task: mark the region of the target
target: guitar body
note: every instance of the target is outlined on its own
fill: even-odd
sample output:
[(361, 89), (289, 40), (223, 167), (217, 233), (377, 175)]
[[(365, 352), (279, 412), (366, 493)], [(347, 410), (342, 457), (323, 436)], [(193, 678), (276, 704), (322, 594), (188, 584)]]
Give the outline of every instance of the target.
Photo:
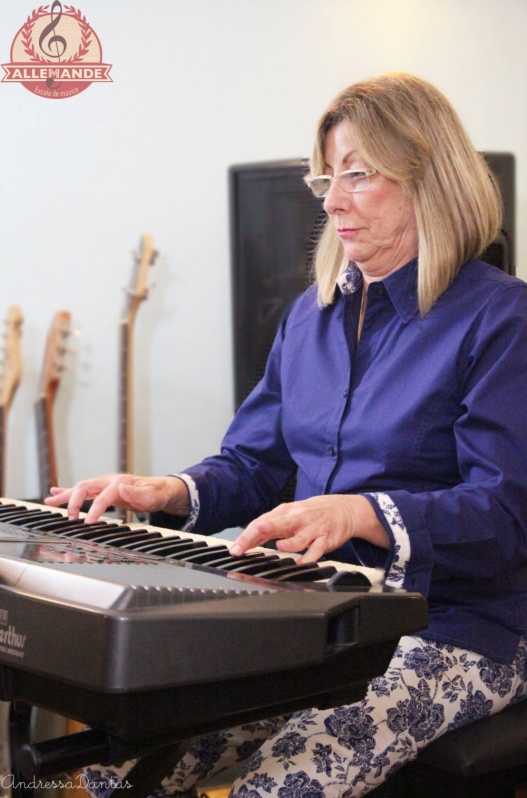
[[(128, 287), (124, 311), (120, 324), (120, 363), (119, 386), (119, 434), (118, 449), (119, 455), (118, 470), (123, 473), (133, 473), (134, 469), (133, 460), (133, 330), (137, 313), (140, 303), (148, 297), (147, 280), (149, 267), (153, 265), (158, 254), (153, 245), (152, 237), (145, 233), (141, 238), (139, 254), (135, 257), (131, 280)], [(125, 511), (125, 518), (127, 522), (132, 521), (133, 512)]]
[(20, 346), (21, 329), (23, 321), (22, 311), (18, 306), (14, 305), (9, 308), (6, 323), (6, 336), (5, 350), (0, 387), (0, 496), (5, 496), (6, 452), (7, 421), (10, 408), (15, 394), (21, 379), (22, 373)]
[(39, 395), (35, 406), (37, 423), (37, 437), (40, 489), (42, 499), (49, 495), (51, 487), (58, 485), (58, 481), (53, 418), (53, 407), (64, 367), (64, 362), (67, 351), (67, 339), (70, 334), (71, 314), (67, 311), (60, 311), (55, 314), (48, 334), (39, 388)]

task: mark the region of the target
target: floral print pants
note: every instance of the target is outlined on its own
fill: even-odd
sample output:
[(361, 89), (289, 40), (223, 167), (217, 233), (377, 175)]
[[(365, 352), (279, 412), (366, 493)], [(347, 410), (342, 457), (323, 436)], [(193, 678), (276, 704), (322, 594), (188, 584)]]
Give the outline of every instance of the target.
[[(155, 794), (155, 798), (170, 795), (185, 798), (195, 795), (195, 784), (243, 759), (247, 761), (232, 790), (230, 798), (353, 798), (365, 795), (443, 733), (498, 711), (527, 695), (527, 647), (522, 640), (513, 664), (502, 664), (460, 648), (415, 637), (403, 637), (385, 675), (372, 681), (365, 699), (354, 704), (322, 711), (312, 709), (298, 712), (287, 718), (275, 718), (204, 736), (189, 751)], [(106, 798), (116, 786), (126, 787), (126, 774), (133, 763), (127, 762), (121, 767), (106, 769), (95, 766), (84, 771), (89, 792), (99, 798)]]

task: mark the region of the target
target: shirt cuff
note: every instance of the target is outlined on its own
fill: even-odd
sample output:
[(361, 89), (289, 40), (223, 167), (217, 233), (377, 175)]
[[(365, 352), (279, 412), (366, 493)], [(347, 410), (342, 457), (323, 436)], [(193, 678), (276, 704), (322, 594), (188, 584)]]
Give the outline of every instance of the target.
[(169, 475), (181, 479), (185, 484), (187, 488), (189, 496), (190, 511), (183, 526), (179, 527), (179, 531), (191, 531), (194, 527), (197, 521), (199, 515), (200, 507), (199, 493), (195, 482), (192, 477), (185, 473), (176, 473)]
[(391, 544), (391, 555), (388, 559), (389, 565), (386, 572), (385, 585), (402, 589), (411, 555), (411, 544), (408, 531), (397, 506), (387, 493), (369, 493), (363, 495), (370, 500), (381, 522), (390, 536)]

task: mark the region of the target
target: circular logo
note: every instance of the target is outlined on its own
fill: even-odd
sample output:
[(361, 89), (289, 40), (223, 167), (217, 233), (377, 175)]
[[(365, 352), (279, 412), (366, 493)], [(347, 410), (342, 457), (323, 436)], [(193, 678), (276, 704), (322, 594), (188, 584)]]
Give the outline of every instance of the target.
[(111, 65), (103, 63), (101, 43), (97, 35), (80, 10), (55, 0), (52, 5), (40, 6), (31, 13), (14, 38), (11, 49), (11, 63), (2, 65), (5, 72), (2, 82), (7, 83), (17, 82), (36, 95), (50, 99), (63, 99), (78, 95), (93, 83), (113, 82), (109, 75)]

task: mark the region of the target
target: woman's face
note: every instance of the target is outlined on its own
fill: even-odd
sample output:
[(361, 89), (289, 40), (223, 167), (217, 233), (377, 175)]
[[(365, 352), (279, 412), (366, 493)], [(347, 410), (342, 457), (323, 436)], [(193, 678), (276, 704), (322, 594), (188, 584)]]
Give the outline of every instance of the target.
[[(418, 243), (415, 217), (411, 200), (404, 193), (401, 185), (377, 173), (370, 177), (370, 185), (361, 192), (351, 193), (344, 191), (336, 180), (332, 183), (324, 201), (324, 208), (330, 217), (341, 240), (346, 257), (357, 264), (368, 282), (381, 279), (402, 266), (417, 255)], [(326, 138), (326, 174), (335, 175), (347, 170), (367, 170), (371, 167), (359, 155), (355, 149), (347, 124), (343, 121), (329, 131)]]

